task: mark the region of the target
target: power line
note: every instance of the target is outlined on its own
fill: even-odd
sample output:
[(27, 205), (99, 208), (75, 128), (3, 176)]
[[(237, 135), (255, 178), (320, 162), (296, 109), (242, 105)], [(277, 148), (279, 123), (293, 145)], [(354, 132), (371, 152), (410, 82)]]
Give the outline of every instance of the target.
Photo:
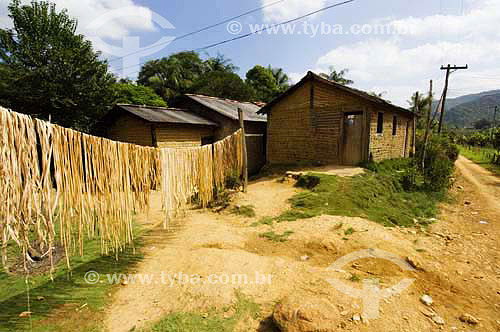
[(249, 37), (255, 34), (259, 34), (270, 29), (298, 21), (302, 19), (316, 14), (330, 9), (336, 7), (350, 3), (356, 0), (349, 0), (342, 2), (338, 3), (328, 6), (301, 16), (278, 24), (273, 24), (269, 26), (259, 30), (245, 34), (245, 35), (240, 36), (220, 42), (212, 44), (202, 48), (196, 49), (196, 51), (204, 50), (234, 41)]
[(171, 41), (167, 41), (162, 43), (155, 44), (137, 51), (132, 52), (121, 57), (119, 57), (109, 61), (109, 63), (119, 60), (124, 58), (144, 51), (153, 48), (158, 47), (159, 45), (171, 43), (208, 30), (248, 15), (254, 13), (283, 2), (288, 0), (279, 0), (252, 10), (243, 13), (239, 15), (232, 17), (211, 25), (205, 27), (198, 30), (193, 31), (180, 36)]
[[(357, 0), (348, 0), (342, 2), (327, 6), (293, 19), (276, 24), (273, 24), (259, 30), (255, 31), (236, 37), (219, 42), (211, 44), (207, 46), (200, 48), (195, 49), (197, 52), (209, 49), (218, 46), (249, 37), (277, 27), (292, 23), (298, 21), (302, 19), (316, 14), (333, 8), (351, 3)], [(137, 65), (133, 65), (126, 67), (120, 68), (121, 70), (137, 66)], [(138, 65), (141, 65), (146, 62), (142, 62)], [(138, 73), (139, 71), (132, 73), (133, 74)]]

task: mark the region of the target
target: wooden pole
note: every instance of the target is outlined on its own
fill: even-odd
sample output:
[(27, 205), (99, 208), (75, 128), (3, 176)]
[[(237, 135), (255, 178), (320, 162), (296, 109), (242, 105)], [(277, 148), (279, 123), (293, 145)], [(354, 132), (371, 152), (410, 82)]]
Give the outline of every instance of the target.
[(413, 129), (412, 150), (413, 156), (415, 156), (416, 148), (416, 133), (417, 117), (419, 110), (419, 106), (418, 101), (419, 103), (419, 93), (417, 90), (415, 97), (414, 115), (413, 120)]
[(242, 135), (243, 157), (243, 192), (247, 192), (248, 182), (248, 158), (247, 153), (246, 140), (244, 122), (244, 115), (242, 109), (238, 108), (238, 115), (239, 119), (240, 127), (242, 131)]
[(431, 79), (430, 82), (429, 98), (428, 105), (428, 111), (426, 121), (426, 126), (424, 138), (424, 143), (422, 157), (422, 161), (421, 165), (423, 171), (425, 167), (425, 161), (427, 153), (427, 148), (430, 131), (431, 121), (432, 106), (433, 96), (433, 82)]

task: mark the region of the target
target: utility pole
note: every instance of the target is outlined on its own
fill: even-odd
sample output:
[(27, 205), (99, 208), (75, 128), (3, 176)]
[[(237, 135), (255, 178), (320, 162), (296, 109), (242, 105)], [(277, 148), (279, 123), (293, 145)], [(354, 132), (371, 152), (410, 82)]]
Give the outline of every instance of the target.
[(443, 95), (442, 107), (441, 111), (439, 124), (438, 129), (438, 134), (440, 134), (442, 130), (443, 119), (444, 117), (446, 100), (449, 83), (449, 79), (452, 69), (453, 71), (460, 70), (464, 70), (468, 69), (468, 65), (464, 66), (452, 66), (449, 64), (446, 66), (441, 66), (441, 70), (446, 70), (446, 74), (445, 85)]

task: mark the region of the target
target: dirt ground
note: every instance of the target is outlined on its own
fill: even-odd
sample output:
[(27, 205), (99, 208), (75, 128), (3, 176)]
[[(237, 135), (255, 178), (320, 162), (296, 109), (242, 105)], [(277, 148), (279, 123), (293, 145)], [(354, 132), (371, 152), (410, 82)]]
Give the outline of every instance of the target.
[[(485, 170), (461, 157), (457, 163), (458, 175), (453, 191), (454, 201), (443, 205), (441, 214), (436, 222), (427, 229), (410, 229), (388, 228), (364, 219), (333, 216), (322, 216), (305, 220), (253, 227), (252, 223), (264, 216), (277, 216), (288, 208), (287, 200), (298, 191), (289, 183), (280, 183), (271, 177), (249, 184), (248, 194), (238, 194), (234, 204), (255, 206), (257, 218), (248, 218), (232, 215), (228, 212), (216, 213), (204, 210), (189, 211), (168, 236), (159, 236), (144, 248), (146, 258), (137, 268), (136, 274), (154, 274), (157, 282), (162, 272), (171, 276), (177, 274), (175, 282), (130, 283), (121, 287), (114, 295), (105, 320), (106, 329), (113, 332), (129, 331), (134, 327), (139, 328), (161, 318), (170, 312), (193, 311), (203, 313), (214, 307), (219, 308), (235, 302), (235, 291), (239, 290), (261, 305), (264, 317), (271, 315), (275, 303), (289, 295), (326, 299), (337, 307), (341, 313), (334, 325), (346, 331), (500, 331), (500, 186), (500, 181)], [(325, 279), (332, 278), (342, 279), (346, 285), (362, 289), (363, 283), (352, 279), (354, 274), (360, 279), (378, 278), (382, 288), (390, 287), (404, 278), (414, 278), (415, 282), (399, 295), (382, 301), (380, 305), (381, 319), (362, 322), (352, 321), (353, 316), (362, 313), (362, 301), (347, 296), (333, 288)], [(405, 272), (392, 263), (378, 259), (362, 259), (335, 271), (327, 271), (327, 267), (346, 254), (366, 248), (382, 249), (405, 259), (410, 255), (420, 268), (414, 272)], [(250, 281), (254, 280), (256, 271), (263, 275), (272, 275), (272, 283), (260, 284), (255, 282), (228, 284), (210, 284), (205, 281), (213, 274), (222, 275), (247, 274)], [(272, 242), (258, 235), (270, 231), (281, 234), (287, 231), (293, 231), (286, 242)], [(275, 331), (272, 327), (260, 321), (252, 321), (241, 331)], [(149, 215), (139, 220), (150, 225), (156, 225), (162, 218), (155, 204)], [(473, 326), (460, 322), (459, 317), (463, 314), (469, 314), (479, 319), (479, 324)], [(179, 273), (198, 277), (203, 282), (196, 284), (182, 282)], [(419, 301), (424, 293), (432, 296), (434, 304), (429, 308)], [(443, 318), (445, 325), (438, 325), (431, 318), (431, 312)], [(353, 228), (353, 233), (347, 236), (345, 231)]]

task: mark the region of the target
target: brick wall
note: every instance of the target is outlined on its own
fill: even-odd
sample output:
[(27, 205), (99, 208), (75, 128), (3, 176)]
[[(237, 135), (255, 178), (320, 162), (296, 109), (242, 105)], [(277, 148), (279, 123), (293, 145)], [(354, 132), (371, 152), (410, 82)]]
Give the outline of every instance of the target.
[(151, 124), (141, 119), (131, 115), (127, 113), (128, 114), (121, 115), (110, 127), (107, 131), (107, 138), (117, 141), (145, 146), (152, 146), (152, 139)]
[(314, 141), (311, 134), (310, 103), (310, 83), (306, 83), (301, 87), (277, 104), (273, 108), (268, 116), (267, 139), (267, 157), (268, 163), (275, 164), (286, 164), (302, 162), (310, 162), (314, 161)]
[(170, 124), (155, 125), (156, 138), (157, 140), (157, 146), (161, 148), (180, 148), (201, 146), (203, 137), (214, 137), (214, 131), (211, 127)]
[[(411, 150), (413, 137), (413, 121), (410, 116), (406, 116), (398, 112), (394, 113), (386, 110), (376, 109), (371, 113), (370, 130), (370, 153), (375, 161), (380, 161), (386, 159), (405, 157), (408, 157)], [(377, 133), (377, 119), (379, 111), (384, 114), (383, 131), (381, 134)], [(397, 119), (397, 126), (396, 135), (393, 135), (393, 116), (395, 115)]]

